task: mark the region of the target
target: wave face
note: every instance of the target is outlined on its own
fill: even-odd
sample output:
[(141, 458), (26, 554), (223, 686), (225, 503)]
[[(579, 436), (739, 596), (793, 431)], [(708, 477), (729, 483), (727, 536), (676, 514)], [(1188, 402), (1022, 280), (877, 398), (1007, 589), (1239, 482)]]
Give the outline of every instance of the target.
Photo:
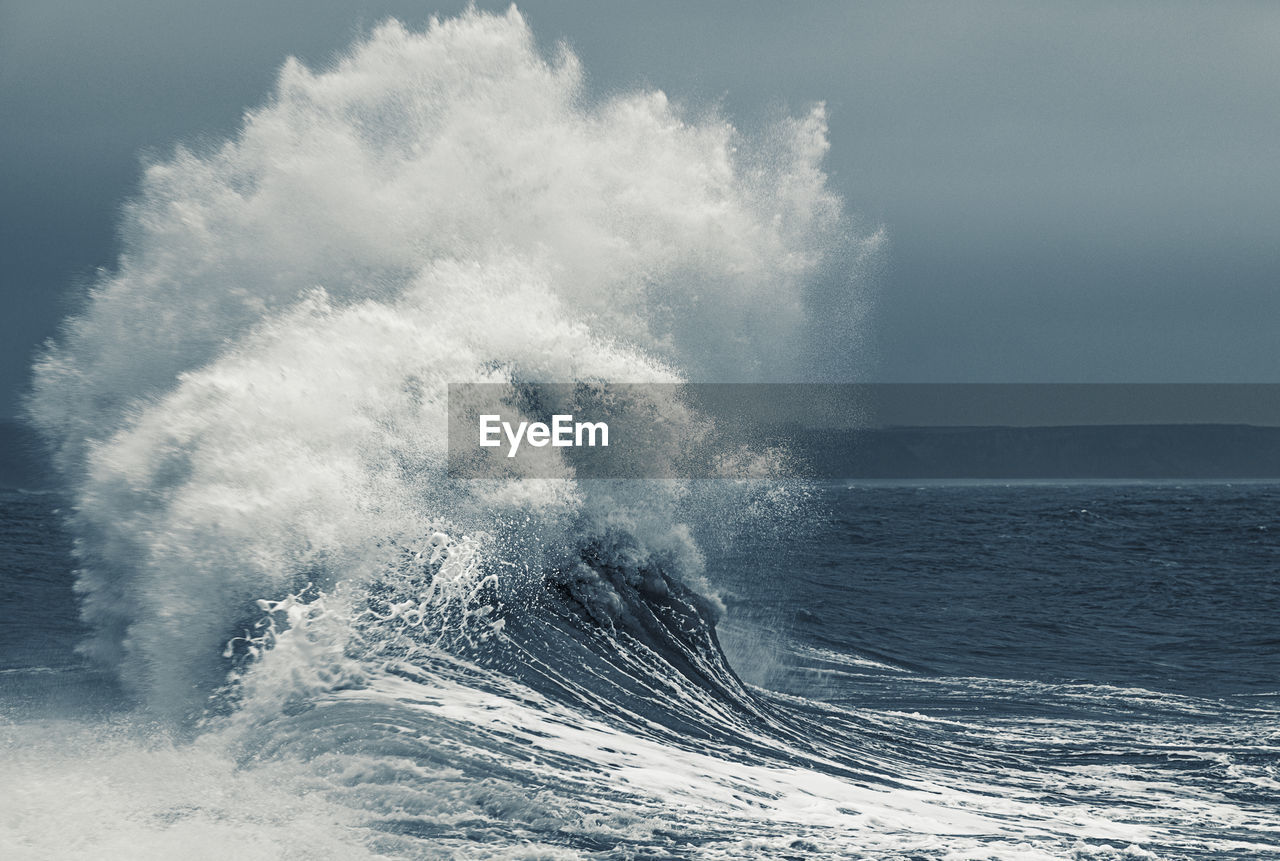
[[(204, 153), (183, 149), (146, 170), (140, 195), (125, 210), (123, 254), (36, 368), (31, 414), (55, 445), (58, 465), (74, 492), (83, 615), (94, 631), (87, 653), (117, 668), (122, 679), (155, 710), (172, 715), (196, 713), (226, 671), (223, 644), (262, 614), (254, 602), (282, 600), (306, 587), (361, 607), (369, 584), (414, 580), (404, 556), (425, 553), (461, 580), (487, 583), (489, 603), (526, 603), (552, 577), (602, 620), (623, 605), (601, 568), (702, 588), (693, 531), (741, 505), (663, 485), (576, 483), (568, 466), (537, 483), (449, 483), (444, 479), (446, 385), (450, 382), (659, 382), (786, 373), (788, 348), (813, 321), (804, 302), (815, 281), (856, 263), (878, 240), (851, 241), (848, 222), (819, 165), (828, 146), (821, 107), (748, 140), (714, 112), (692, 118), (657, 91), (588, 99), (579, 62), (565, 49), (546, 60), (515, 9), (501, 18), (473, 12), (415, 34), (394, 22), (382, 25), (326, 72), (286, 62), (270, 100), (247, 114), (238, 137)], [(645, 404), (685, 429), (699, 420), (675, 404)], [(626, 557), (584, 563), (608, 545)], [(454, 616), (467, 637), (484, 621)], [(859, 305), (850, 294), (842, 320), (854, 321)]]

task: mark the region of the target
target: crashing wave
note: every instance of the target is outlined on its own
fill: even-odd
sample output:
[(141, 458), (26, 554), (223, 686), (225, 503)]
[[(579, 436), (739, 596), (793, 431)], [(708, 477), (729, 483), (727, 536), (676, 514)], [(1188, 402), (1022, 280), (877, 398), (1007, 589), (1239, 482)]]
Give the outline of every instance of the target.
[[(73, 491), (82, 613), (94, 632), (84, 651), (108, 665), (155, 711), (175, 716), (198, 714), (227, 671), (223, 645), (261, 614), (256, 601), (281, 602), (308, 585), (356, 609), (403, 571), (402, 551), (435, 531), (454, 547), (471, 546), (504, 607), (539, 599), (650, 646), (687, 676), (714, 676), (727, 691), (732, 681), (706, 624), (679, 621), (704, 613), (698, 535), (720, 527), (725, 510), (745, 521), (775, 518), (790, 504), (777, 493), (738, 484), (707, 492), (676, 482), (581, 482), (550, 448), (549, 480), (451, 482), (444, 473), (447, 385), (452, 382), (658, 382), (794, 374), (791, 345), (814, 326), (853, 325), (860, 312), (855, 292), (810, 309), (814, 283), (857, 265), (879, 240), (856, 241), (819, 165), (828, 147), (822, 107), (748, 138), (714, 112), (693, 114), (654, 90), (591, 98), (577, 60), (566, 48), (544, 58), (515, 9), (501, 17), (473, 11), (413, 33), (394, 21), (380, 26), (326, 71), (286, 62), (269, 101), (248, 113), (236, 138), (200, 152), (186, 147), (146, 168), (141, 191), (125, 210), (123, 254), (37, 364), (30, 413), (55, 448), (58, 467)], [(669, 411), (673, 433), (701, 420), (675, 403), (635, 406)], [(334, 624), (329, 633), (338, 652), (353, 635)], [(263, 656), (253, 674), (283, 656)]]

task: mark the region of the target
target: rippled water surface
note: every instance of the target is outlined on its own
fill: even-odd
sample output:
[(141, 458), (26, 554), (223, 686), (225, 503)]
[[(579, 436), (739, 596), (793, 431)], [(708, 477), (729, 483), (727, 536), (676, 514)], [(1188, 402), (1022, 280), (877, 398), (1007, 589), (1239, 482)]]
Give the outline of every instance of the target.
[[(508, 615), (508, 631), (468, 652), (424, 652), (409, 662), (381, 664), (362, 683), (326, 689), (274, 711), (223, 715), (186, 734), (155, 728), (101, 672), (79, 660), (68, 543), (59, 530), (58, 496), (6, 493), (2, 508), (4, 592), (0, 686), (8, 791), (19, 800), (0, 833), (18, 857), (90, 857), (93, 833), (115, 849), (155, 855), (203, 838), (224, 850), (253, 845), (314, 856), (477, 857), (1259, 858), (1280, 855), (1280, 638), (1277, 633), (1280, 488), (1270, 485), (828, 485), (816, 490), (811, 523), (785, 537), (710, 550), (709, 580), (720, 587), (726, 608), (717, 629), (734, 672), (718, 669), (713, 647), (678, 633), (702, 612), (644, 598), (660, 627), (600, 631), (566, 599)], [(312, 831), (300, 843), (287, 836), (304, 824)]]

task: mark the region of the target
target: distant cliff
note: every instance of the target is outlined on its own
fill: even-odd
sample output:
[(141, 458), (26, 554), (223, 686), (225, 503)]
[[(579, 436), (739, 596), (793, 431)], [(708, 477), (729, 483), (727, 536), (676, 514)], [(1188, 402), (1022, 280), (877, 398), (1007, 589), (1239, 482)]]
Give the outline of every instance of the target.
[(1242, 425), (1193, 424), (1050, 427), (917, 427), (847, 430), (789, 429), (776, 435), (809, 463), (817, 476), (836, 478), (1138, 478), (1280, 478), (1280, 428)]

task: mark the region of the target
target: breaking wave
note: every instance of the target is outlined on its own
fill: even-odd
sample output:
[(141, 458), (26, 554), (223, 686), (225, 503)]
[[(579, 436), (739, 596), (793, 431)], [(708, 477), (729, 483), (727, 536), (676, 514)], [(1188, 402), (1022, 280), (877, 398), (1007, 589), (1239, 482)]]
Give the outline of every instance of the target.
[[(92, 841), (56, 844), (51, 853), (119, 847), (156, 858), (196, 844), (269, 857), (356, 857), (356, 851), (422, 857), (847, 857), (855, 850), (1038, 858), (1027, 840), (1086, 857), (1149, 857), (1141, 851), (1077, 844), (1083, 834), (1129, 843), (1152, 829), (1038, 801), (1032, 789), (994, 804), (987, 780), (999, 768), (975, 754), (929, 741), (910, 720), (860, 715), (744, 685), (721, 651), (715, 625), (724, 610), (704, 557), (745, 534), (760, 543), (805, 523), (807, 489), (783, 482), (581, 481), (552, 448), (535, 478), (452, 481), (445, 474), (448, 383), (618, 383), (797, 379), (829, 372), (851, 353), (865, 303), (861, 277), (884, 237), (858, 230), (823, 175), (828, 130), (821, 105), (748, 137), (713, 110), (693, 111), (652, 90), (595, 97), (567, 47), (543, 55), (516, 10), (500, 17), (472, 11), (417, 32), (384, 23), (322, 72), (288, 61), (269, 100), (247, 114), (234, 140), (151, 163), (123, 221), (123, 253), (37, 364), (29, 413), (49, 440), (69, 491), (82, 613), (92, 632), (83, 652), (115, 672), (148, 717), (166, 727), (139, 749), (116, 734), (75, 742), (75, 759), (151, 782), (143, 795), (103, 788)], [(679, 402), (641, 394), (614, 414), (661, 415), (673, 436), (695, 432), (705, 420)], [(46, 737), (28, 742), (48, 786), (72, 785), (78, 772)], [(943, 793), (934, 782), (941, 767), (960, 770)]]
[[(819, 165), (828, 146), (822, 107), (749, 140), (713, 111), (694, 118), (656, 91), (590, 99), (577, 59), (565, 48), (546, 60), (515, 9), (501, 18), (473, 12), (417, 33), (385, 23), (325, 72), (286, 62), (269, 102), (247, 114), (237, 138), (203, 153), (184, 148), (146, 169), (141, 194), (126, 207), (123, 255), (37, 366), (30, 412), (56, 446), (58, 466), (74, 490), (83, 613), (95, 632), (87, 653), (110, 664), (151, 707), (175, 715), (198, 710), (223, 672), (222, 645), (261, 600), (279, 601), (307, 586), (357, 602), (373, 583), (394, 591), (387, 578), (433, 534), (430, 553), (487, 584), (486, 601), (522, 601), (551, 577), (603, 619), (620, 600), (584, 554), (621, 553), (629, 577), (668, 577), (699, 589), (699, 552), (690, 536), (706, 500), (661, 483), (577, 483), (566, 465), (550, 481), (451, 484), (444, 477), (446, 385), (451, 382), (663, 382), (787, 372), (784, 356), (809, 326), (805, 298), (816, 280), (872, 251), (876, 238), (856, 242)], [(698, 420), (677, 404), (659, 404), (677, 426)], [(447, 617), (467, 637), (482, 620), (464, 614)], [(860, 305), (852, 294), (841, 300), (850, 326)]]

